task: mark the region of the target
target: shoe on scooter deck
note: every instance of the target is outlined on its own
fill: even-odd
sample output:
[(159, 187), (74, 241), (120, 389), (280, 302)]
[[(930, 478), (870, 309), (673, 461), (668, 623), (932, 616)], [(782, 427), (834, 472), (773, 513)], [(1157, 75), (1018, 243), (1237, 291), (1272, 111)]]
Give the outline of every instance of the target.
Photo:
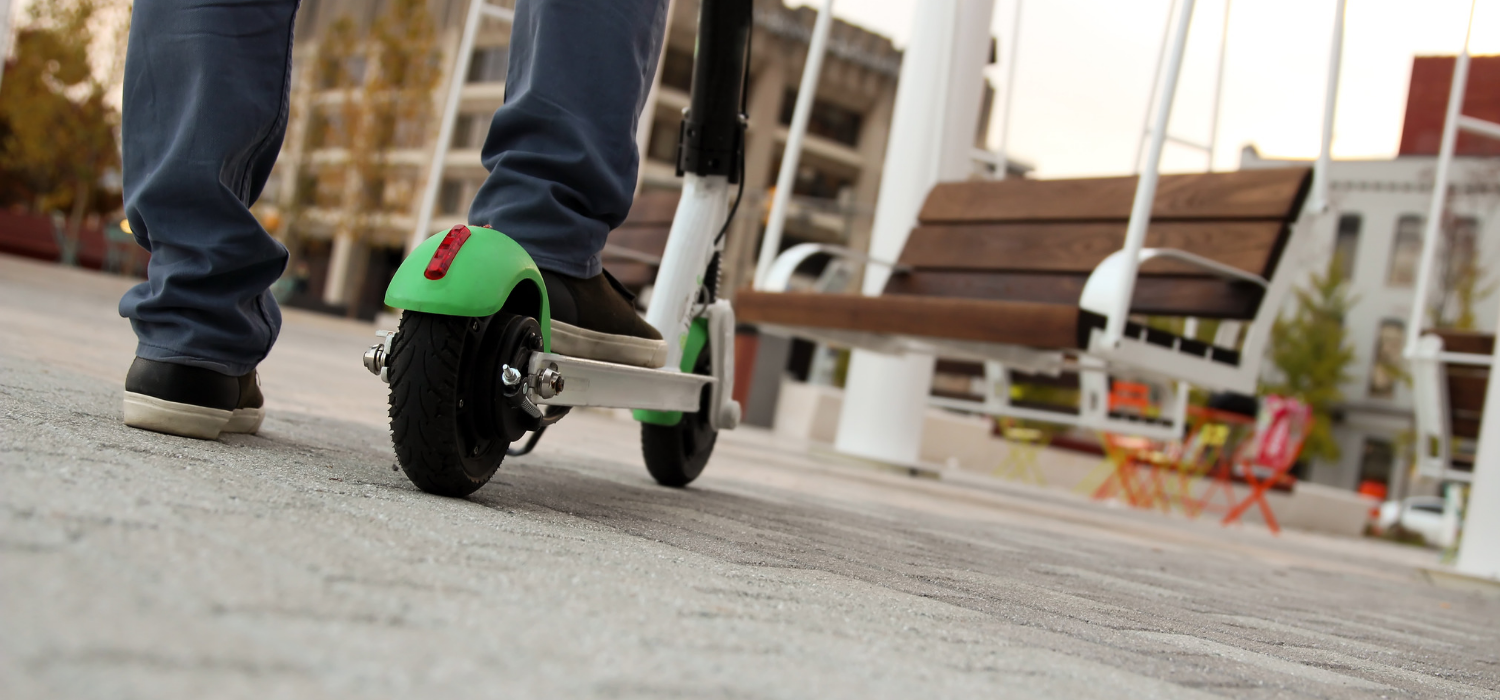
[(666, 363), (667, 347), (660, 333), (637, 313), (634, 304), (634, 295), (605, 270), (588, 280), (543, 270), (542, 274), (552, 312), (551, 322), (553, 351), (560, 355), (647, 368), (660, 368)]

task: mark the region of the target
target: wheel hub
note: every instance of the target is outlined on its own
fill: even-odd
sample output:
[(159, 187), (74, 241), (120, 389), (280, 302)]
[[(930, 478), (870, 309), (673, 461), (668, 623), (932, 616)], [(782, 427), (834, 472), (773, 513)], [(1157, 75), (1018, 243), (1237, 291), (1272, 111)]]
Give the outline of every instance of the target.
[(501, 458), (509, 444), (539, 427), (541, 413), (527, 396), (525, 370), (529, 365), (532, 354), (542, 347), (540, 328), (535, 319), (501, 312), (485, 319), (473, 319), (459, 374), (461, 405), (459, 411), (460, 442), (466, 452), (476, 458)]

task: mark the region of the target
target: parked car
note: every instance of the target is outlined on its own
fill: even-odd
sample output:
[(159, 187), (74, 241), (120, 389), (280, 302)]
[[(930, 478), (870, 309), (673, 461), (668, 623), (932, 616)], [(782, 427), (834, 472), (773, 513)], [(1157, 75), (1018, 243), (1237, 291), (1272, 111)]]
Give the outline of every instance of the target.
[(1448, 533), (1444, 521), (1444, 498), (1437, 496), (1413, 496), (1400, 501), (1388, 501), (1381, 505), (1376, 523), (1377, 529), (1381, 532), (1388, 532), (1393, 527), (1399, 524), (1402, 529), (1422, 536), (1426, 543), (1431, 546), (1447, 546)]

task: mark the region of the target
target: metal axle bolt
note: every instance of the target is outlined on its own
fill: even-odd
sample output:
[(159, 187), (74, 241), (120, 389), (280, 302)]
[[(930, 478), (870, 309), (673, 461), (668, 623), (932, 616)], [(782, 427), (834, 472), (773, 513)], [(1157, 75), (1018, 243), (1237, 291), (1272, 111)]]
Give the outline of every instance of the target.
[(543, 399), (550, 399), (562, 392), (565, 385), (564, 377), (557, 370), (556, 364), (552, 364), (538, 374), (535, 379), (534, 387), (538, 396)]
[(503, 365), (501, 380), (503, 384), (508, 387), (513, 387), (519, 385), (522, 379), (522, 375), (520, 371), (508, 365)]

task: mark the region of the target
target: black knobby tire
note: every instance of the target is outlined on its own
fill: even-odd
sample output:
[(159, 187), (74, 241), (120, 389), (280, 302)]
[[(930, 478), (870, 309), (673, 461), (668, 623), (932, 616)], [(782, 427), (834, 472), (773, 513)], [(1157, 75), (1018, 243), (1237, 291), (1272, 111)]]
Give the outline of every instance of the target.
[[(684, 487), (699, 476), (708, 462), (716, 441), (717, 433), (708, 422), (711, 399), (711, 386), (702, 388), (699, 411), (695, 413), (684, 413), (676, 425), (670, 426), (642, 423), (641, 437), (644, 460), (649, 472), (660, 485), (671, 487)], [(703, 375), (710, 374), (709, 348), (705, 347), (700, 354), (694, 373)]]
[(488, 482), (502, 461), (508, 442), (475, 446), (466, 436), (459, 403), (466, 395), (463, 372), (465, 346), (478, 342), (471, 325), (482, 320), (412, 312), (405, 312), (392, 348), (389, 373), (391, 430), (398, 461), (410, 480), (424, 492), (453, 497), (467, 496)]

